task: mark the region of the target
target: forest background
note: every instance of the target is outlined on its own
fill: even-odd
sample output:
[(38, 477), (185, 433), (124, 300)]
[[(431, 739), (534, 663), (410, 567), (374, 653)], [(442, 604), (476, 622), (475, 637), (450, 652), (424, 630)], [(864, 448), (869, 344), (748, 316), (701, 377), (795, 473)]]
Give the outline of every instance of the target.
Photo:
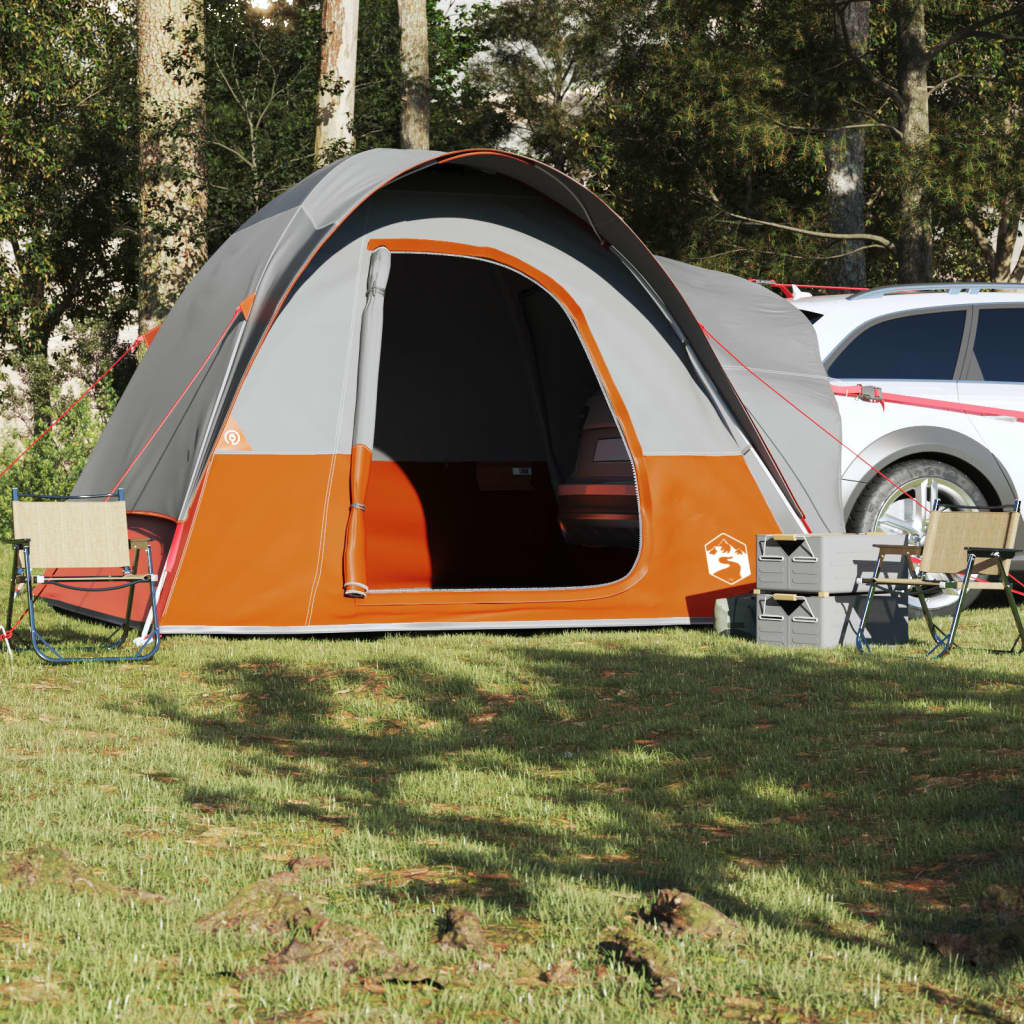
[[(318, 166), (356, 150), (393, 146), (442, 149), (498, 145), (541, 159), (575, 176), (609, 203), (657, 253), (752, 278), (858, 286), (914, 280), (1024, 280), (1024, 3), (999, 0), (503, 0), (471, 6), (421, 0), (8, 0), (0, 8), (0, 357), (6, 372), (0, 414), (13, 429), (6, 452), (16, 452), (20, 435), (41, 431), (74, 390), (124, 352), (126, 334), (157, 324), (202, 262), (251, 214)], [(133, 352), (38, 450), (14, 475), (22, 486), (67, 490), (139, 356)]]

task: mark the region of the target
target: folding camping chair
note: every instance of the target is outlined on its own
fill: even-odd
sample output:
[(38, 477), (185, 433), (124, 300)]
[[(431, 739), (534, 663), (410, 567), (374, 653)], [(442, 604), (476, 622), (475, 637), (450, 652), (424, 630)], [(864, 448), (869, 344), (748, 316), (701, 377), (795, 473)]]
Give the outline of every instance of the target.
[[(6, 635), (10, 636), (15, 596), (20, 585), (25, 585), (32, 647), (43, 661), (60, 664), (85, 661), (145, 661), (155, 655), (160, 643), (156, 596), (157, 574), (153, 572), (152, 555), (148, 540), (129, 539), (123, 491), (119, 489), (116, 502), (105, 495), (65, 498), (49, 495), (19, 494), (16, 488), (12, 493), (14, 559), (6, 620)], [(72, 590), (106, 591), (128, 589), (126, 612), (117, 639), (104, 641), (90, 649), (99, 653), (64, 657), (38, 631), (34, 588), (44, 585)], [(116, 655), (107, 653), (122, 647), (131, 632), (131, 612), (136, 586), (149, 584), (153, 621), (151, 633), (135, 641), (132, 654)], [(146, 553), (148, 572), (138, 574), (141, 551)], [(53, 575), (59, 570), (74, 570), (71, 574)], [(92, 574), (79, 574), (89, 569), (98, 570)]]
[[(1024, 625), (1015, 601), (1008, 573), (1011, 560), (1022, 549), (1014, 547), (1021, 521), (1019, 500), (1012, 505), (987, 507), (954, 505), (937, 501), (929, 519), (923, 545), (875, 544), (878, 553), (873, 574), (861, 579), (870, 585), (856, 638), (857, 650), (870, 651), (870, 646), (864, 634), (871, 602), (880, 590), (880, 596), (893, 597), (901, 590), (915, 591), (934, 643), (927, 656), (943, 657), (952, 648), (964, 601), (969, 590), (1002, 589), (1006, 595), (1024, 653)], [(927, 603), (926, 591), (937, 589), (959, 592), (949, 631), (942, 631), (936, 624)], [(883, 558), (900, 554), (908, 568), (908, 577), (880, 575)], [(918, 557), (920, 562), (915, 569), (911, 557)], [(937, 575), (945, 579), (925, 578)]]

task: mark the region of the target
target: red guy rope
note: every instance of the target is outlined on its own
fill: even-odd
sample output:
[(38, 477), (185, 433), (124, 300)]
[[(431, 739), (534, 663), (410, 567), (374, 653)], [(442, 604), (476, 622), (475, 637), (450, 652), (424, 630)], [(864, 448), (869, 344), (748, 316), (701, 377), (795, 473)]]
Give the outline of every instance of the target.
[(111, 489), (108, 498), (117, 492), (120, 485), (162, 428), (203, 371), (221, 344), (242, 311), (242, 303), (237, 308), (224, 330), (185, 387)]
[[(839, 438), (775, 388), (741, 360), (707, 329), (704, 324), (697, 322), (706, 335), (720, 347), (744, 369), (813, 424), (870, 468), (874, 472), (889, 483), (898, 491), (925, 511), (929, 511), (920, 501), (897, 484), (887, 475), (847, 445)], [(1008, 577), (1023, 588), (1024, 583), (1012, 574), (1008, 573)], [(1012, 590), (1015, 595), (1024, 597), (1024, 591)]]
[(704, 324), (698, 322), (700, 327), (708, 337), (750, 374), (799, 413), (811, 423), (826, 434), (882, 478), (892, 485), (895, 489), (918, 505), (925, 512), (929, 511), (918, 499), (904, 489), (877, 467), (847, 445), (838, 437), (779, 391), (747, 365), (708, 330)]
[[(10, 462), (0, 472), (0, 478), (12, 469), (79, 404), (126, 358), (135, 351), (148, 335), (144, 334), (137, 337), (110, 365), (103, 373), (84, 390), (82, 394), (67, 407)], [(28, 613), (27, 607), (12, 625), (10, 630), (0, 629), (0, 635), (4, 640), (9, 641)]]
[[(119, 363), (138, 348), (148, 337), (151, 341), (156, 332), (148, 332), (139, 337), (74, 401), (39, 434), (19, 455), (0, 471), (0, 478), (10, 470), (49, 433), (110, 374)], [(163, 426), (199, 376), (235, 322), (243, 307), (239, 304), (227, 326), (196, 372), (124, 472), (112, 488), (108, 497), (116, 492), (121, 483)], [(9, 641), (20, 624), (28, 613), (27, 607), (9, 630), (0, 629), (0, 638)]]
[(76, 399), (40, 433), (5, 467), (0, 472), (0, 478), (8, 472), (46, 436), (112, 372), (117, 365), (129, 355), (133, 353), (147, 335), (140, 335), (95, 381), (86, 388), (80, 396)]

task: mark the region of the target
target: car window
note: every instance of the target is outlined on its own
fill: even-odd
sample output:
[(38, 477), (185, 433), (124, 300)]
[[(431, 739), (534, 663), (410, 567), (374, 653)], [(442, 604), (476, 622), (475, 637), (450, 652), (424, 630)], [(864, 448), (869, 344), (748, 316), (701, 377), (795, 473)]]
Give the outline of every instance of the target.
[(1008, 308), (983, 308), (978, 311), (978, 323), (974, 345), (974, 354), (983, 380), (1005, 382), (1024, 382), (1024, 309)]
[(838, 378), (952, 380), (956, 369), (967, 312), (956, 310), (897, 317), (871, 325), (850, 342), (828, 366), (830, 376)]

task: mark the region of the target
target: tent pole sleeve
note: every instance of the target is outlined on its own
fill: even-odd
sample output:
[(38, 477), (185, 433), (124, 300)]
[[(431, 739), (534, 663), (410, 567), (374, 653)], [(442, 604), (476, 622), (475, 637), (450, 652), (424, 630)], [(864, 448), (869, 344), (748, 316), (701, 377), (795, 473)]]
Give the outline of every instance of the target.
[(350, 466), (350, 502), (346, 530), (343, 558), (344, 596), (349, 597), (365, 597), (368, 590), (365, 549), (366, 523), (366, 501), (371, 471), (375, 429), (378, 381), (382, 339), (384, 295), (390, 271), (391, 252), (381, 246), (373, 251), (368, 272), (366, 301), (361, 320), (354, 420)]

